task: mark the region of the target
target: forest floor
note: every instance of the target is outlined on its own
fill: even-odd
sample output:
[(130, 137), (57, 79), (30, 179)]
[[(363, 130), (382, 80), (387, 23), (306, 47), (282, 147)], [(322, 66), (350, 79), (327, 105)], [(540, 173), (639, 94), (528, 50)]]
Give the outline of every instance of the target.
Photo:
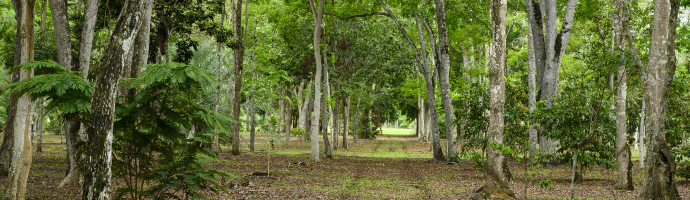
[[(310, 157), (310, 145), (308, 141), (300, 141), (293, 136), (289, 147), (285, 147), (284, 141), (275, 144), (274, 150), (268, 151), (270, 138), (285, 138), (267, 134), (259, 134), (256, 144), (256, 153), (248, 152), (248, 145), (242, 144), (242, 155), (232, 156), (226, 147), (219, 157), (219, 161), (207, 167), (224, 170), (240, 177), (219, 181), (228, 189), (228, 193), (214, 194), (210, 193), (206, 196), (211, 199), (469, 199), (475, 196), (474, 191), (482, 186), (485, 180), (482, 171), (476, 169), (472, 161), (464, 159), (456, 165), (448, 165), (444, 162), (437, 162), (432, 159), (428, 143), (421, 142), (406, 129), (384, 129), (384, 135), (379, 135), (376, 139), (360, 140), (354, 145), (352, 138), (348, 138), (349, 148), (335, 150), (333, 160), (321, 155), (321, 162), (311, 162)], [(65, 151), (64, 136), (46, 135), (44, 141), (44, 152), (36, 153), (34, 149), (32, 166), (28, 181), (27, 192), (28, 199), (79, 199), (80, 193), (78, 188), (57, 189), (55, 185), (61, 180), (65, 172)], [(528, 180), (525, 181), (525, 167), (514, 161), (508, 162), (513, 178), (513, 188), (518, 198), (523, 199), (526, 191), (527, 199), (569, 199), (570, 191), (570, 166), (563, 166), (528, 167)], [(584, 173), (584, 179), (576, 182), (575, 194), (578, 199), (635, 199), (640, 190), (643, 173), (635, 163), (633, 175), (636, 191), (617, 191), (612, 189), (615, 183), (615, 171), (597, 167)], [(690, 181), (678, 180), (677, 187), (683, 199), (690, 199)], [(543, 188), (536, 185), (542, 180), (550, 180), (553, 189)], [(253, 172), (266, 172), (270, 166), (270, 176), (253, 176)], [(8, 178), (2, 177), (0, 181), (0, 188), (4, 188)], [(114, 185), (119, 184), (119, 179), (114, 176)]]

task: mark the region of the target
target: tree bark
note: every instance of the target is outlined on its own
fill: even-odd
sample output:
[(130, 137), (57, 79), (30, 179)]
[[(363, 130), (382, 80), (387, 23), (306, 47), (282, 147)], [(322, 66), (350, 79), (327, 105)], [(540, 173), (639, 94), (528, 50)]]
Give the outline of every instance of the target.
[[(335, 100), (335, 109), (334, 109), (332, 114), (333, 118), (333, 123), (332, 123), (334, 135), (334, 149), (336, 149), (340, 148), (339, 142), (337, 138), (340, 136), (340, 123), (339, 123), (341, 104), (342, 104), (341, 100), (344, 100), (340, 97), (336, 97)], [(343, 136), (343, 142), (345, 142), (347, 138), (345, 137), (347, 136)], [(343, 143), (343, 148), (345, 148), (345, 146)]]
[[(321, 126), (320, 131), (323, 137), (324, 143), (324, 152), (327, 158), (333, 158), (332, 153), (331, 146), (328, 135), (328, 119), (326, 116), (326, 101), (325, 103), (326, 97), (325, 97), (321, 99), (321, 108), (322, 108), (320, 112), (321, 120)], [(324, 95), (326, 95), (326, 90), (325, 92), (326, 87), (324, 87), (323, 90)]]
[[(286, 146), (289, 147), (289, 143), (291, 131), (292, 119), (292, 105), (288, 102), (286, 101), (284, 107), (285, 105), (285, 123), (284, 123), (286, 135)], [(286, 91), (288, 98), (291, 98), (292, 93), (288, 90)]]
[[(362, 97), (363, 92), (364, 84), (362, 84), (360, 90), (359, 96), (356, 107), (355, 111), (356, 111), (355, 117), (357, 124), (355, 125), (359, 125), (361, 127), (362, 122), (360, 114), (360, 109), (359, 111), (360, 104)], [(353, 134), (353, 143), (357, 144), (357, 137), (358, 133), (356, 132), (354, 133)], [(347, 139), (346, 137), (343, 141), (343, 148), (346, 149), (347, 149)], [(349, 110), (349, 103), (347, 107), (347, 111), (348, 109)], [(362, 128), (359, 128), (355, 130), (359, 130)], [(349, 115), (349, 111), (348, 111), (348, 115)]]
[(300, 93), (298, 93), (298, 97), (302, 97), (302, 99), (298, 98), (298, 102), (299, 101), (303, 102), (297, 107), (301, 107), (299, 111), (299, 127), (305, 130), (306, 132), (307, 128), (307, 120), (309, 113), (308, 114), (309, 108), (309, 104), (311, 97), (311, 90), (313, 83), (314, 82), (310, 80), (307, 84), (307, 86), (306, 93), (301, 84), (300, 89)]
[(256, 129), (255, 112), (256, 108), (255, 104), (254, 99), (251, 99), (250, 102), (251, 103), (249, 113), (248, 115), (250, 116), (250, 151), (253, 152), (254, 152), (255, 146), (255, 139)]
[[(343, 126), (344, 130), (343, 135), (343, 148), (347, 150), (348, 146), (347, 138), (349, 134), (349, 120), (350, 100), (350, 96), (348, 96), (344, 98), (343, 107), (343, 111), (344, 115), (343, 120)], [(356, 135), (354, 138), (355, 144), (356, 142)]]
[[(83, 27), (81, 35), (79, 53), (79, 63), (78, 65), (83, 77), (87, 79), (89, 73), (91, 56), (92, 49), (93, 43), (93, 37), (95, 25), (97, 19), (97, 15), (99, 0), (85, 0), (85, 7), (84, 20)], [(144, 56), (139, 54), (141, 53), (137, 52), (137, 56)], [(146, 53), (146, 57), (148, 58), (148, 53)], [(148, 48), (145, 50), (148, 52)], [(152, 2), (151, 5), (152, 8)], [(148, 42), (145, 43), (148, 44)]]
[(675, 32), (677, 21), (679, 2), (678, 0), (656, 0), (654, 6), (654, 11), (653, 26), (649, 52), (649, 61), (647, 67), (645, 87), (646, 89), (644, 97), (648, 104), (646, 110), (647, 117), (645, 127), (648, 132), (648, 148), (646, 152), (645, 173), (642, 190), (639, 199), (680, 199), (675, 183), (675, 158), (671, 153), (665, 137), (666, 114), (667, 108), (668, 94), (675, 70)]
[(42, 147), (42, 138), (44, 122), (44, 117), (45, 113), (43, 104), (45, 99), (41, 98), (38, 101), (38, 117), (36, 131), (36, 137), (37, 141), (36, 145), (37, 149), (37, 152), (43, 152)]
[[(430, 109), (431, 122), (432, 150), (434, 155), (434, 159), (442, 161), (446, 161), (440, 144), (440, 138), (438, 128), (438, 116), (436, 112), (435, 92), (435, 84), (430, 75), (431, 71), (428, 61), (428, 53), (425, 45), (423, 32), (418, 18), (416, 19), (420, 46), (422, 53), (422, 58), (424, 66), (422, 72), (425, 78), (427, 87), (427, 92), (429, 107), (435, 109)], [(430, 41), (433, 43), (434, 41)]]
[[(5, 132), (5, 138), (12, 134), (11, 154), (9, 164), (8, 182), (6, 184), (3, 199), (25, 199), (26, 185), (32, 160), (31, 149), (31, 139), (30, 130), (32, 107), (29, 94), (28, 93), (21, 96), (15, 100), (11, 100), (10, 106), (14, 106), (8, 109), (8, 115)], [(15, 12), (16, 26), (17, 30), (15, 43), (14, 64), (15, 66), (34, 60), (34, 14), (35, 0), (13, 0), (12, 2)], [(21, 69), (12, 73), (12, 81), (15, 82), (32, 77), (34, 72)], [(11, 93), (10, 98), (13, 99), (15, 95)]]
[[(217, 41), (216, 48), (216, 58), (217, 56), (216, 68), (215, 73), (217, 77), (217, 81), (215, 99), (214, 111), (219, 113), (220, 101), (220, 93), (221, 87), (220, 89), (221, 83), (220, 85), (221, 73), (221, 43)], [(212, 151), (217, 153), (220, 152), (220, 145), (218, 141), (218, 136), (214, 134), (213, 141), (213, 146)], [(219, 29), (222, 30), (223, 28), (226, 13), (225, 12), (225, 4), (223, 4), (222, 7), (223, 13), (221, 13)], [(214, 129), (218, 130), (218, 126), (215, 126)], [(250, 151), (253, 151), (253, 147), (252, 150)]]
[(43, 0), (41, 6), (42, 6), (41, 21), (40, 23), (41, 31), (44, 32), (46, 31), (47, 11), (47, 0)]
[[(324, 0), (320, 0), (319, 3), (318, 8), (312, 8), (313, 13), (315, 21), (315, 26), (314, 35), (313, 46), (315, 57), (316, 69), (314, 85), (314, 108), (311, 123), (311, 157), (312, 161), (319, 162), (319, 142), (318, 135), (319, 115), (321, 107), (321, 86), (322, 62), (320, 46), (321, 24), (322, 24), (323, 8)], [(313, 0), (310, 0), (310, 5), (314, 6)]]
[(132, 64), (134, 42), (142, 22), (144, 10), (148, 1), (144, 0), (127, 0), (124, 5), (122, 10), (100, 63), (99, 73), (95, 81), (95, 85), (87, 133), (88, 139), (86, 153), (86, 159), (84, 175), (84, 183), (82, 189), (82, 199), (110, 199), (111, 183), (111, 175), (113, 132), (113, 124), (115, 117), (115, 104), (117, 93), (117, 86), (119, 82), (122, 68)]
[[(438, 61), (437, 66), (441, 91), (442, 102), (445, 113), (446, 127), (447, 151), (448, 156), (451, 161), (455, 161), (458, 159), (457, 144), (457, 130), (455, 122), (455, 115), (450, 92), (449, 76), (450, 74), (450, 61), (448, 51), (448, 37), (446, 27), (446, 10), (444, 4), (444, 0), (435, 0), (437, 21), (438, 33), (439, 35), (438, 48), (434, 48), (435, 41), (433, 38), (433, 32), (428, 29), (428, 34), (430, 38), (432, 46), (437, 53)], [(424, 25), (428, 28), (428, 23)]]
[(241, 100), (242, 78), (243, 73), (244, 53), (244, 28), (242, 25), (242, 8), (242, 0), (237, 0), (236, 4), (234, 5), (235, 11), (233, 12), (234, 16), (233, 23), (235, 27), (235, 42), (238, 43), (237, 47), (232, 50), (234, 50), (233, 54), (235, 79), (235, 85), (233, 107), (233, 118), (235, 121), (234, 125), (232, 128), (232, 155), (240, 155), (240, 139), (239, 135), (240, 125), (240, 110)]
[[(632, 178), (632, 167), (630, 147), (628, 143), (626, 112), (627, 79), (625, 63), (621, 63), (617, 70), (618, 82), (615, 99), (616, 113), (616, 159), (617, 181), (616, 186), (613, 188), (620, 190), (634, 190)], [(622, 23), (622, 10), (619, 9), (614, 17), (614, 26), (616, 50), (621, 56), (621, 60), (625, 60), (625, 47)], [(622, 4), (615, 6), (618, 7), (624, 6), (624, 0), (615, 0), (615, 4)]]
[[(492, 35), (491, 50), (491, 66), (489, 70), (490, 86), (490, 115), (488, 143), (503, 144), (504, 134), (505, 74), (506, 38), (506, 21), (507, 0), (491, 0)], [(487, 173), (487, 180), (484, 188), (484, 192), (500, 198), (506, 198), (515, 196), (512, 190), (512, 176), (507, 165), (507, 159), (499, 149), (487, 148), (487, 161), (486, 165)]]
[[(534, 112), (535, 108), (536, 98), (536, 73), (535, 48), (533, 33), (529, 30), (528, 36), (528, 84), (529, 88), (528, 95), (528, 107), (530, 114)], [(538, 135), (536, 127), (536, 124), (530, 121), (529, 126), (529, 156), (530, 162), (533, 162), (535, 158), (535, 153), (537, 149), (538, 145)], [(529, 29), (532, 30), (532, 24), (528, 23)], [(526, 3), (529, 2), (531, 3), (531, 0), (526, 0)], [(532, 11), (529, 8), (528, 11)]]

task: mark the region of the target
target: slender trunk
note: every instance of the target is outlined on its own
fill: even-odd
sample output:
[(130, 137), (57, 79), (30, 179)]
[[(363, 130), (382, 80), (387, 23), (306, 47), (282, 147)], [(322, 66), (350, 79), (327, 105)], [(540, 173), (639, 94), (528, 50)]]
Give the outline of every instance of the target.
[(47, 12), (47, 0), (43, 0), (41, 6), (42, 6), (41, 19), (40, 25), (42, 33), (43, 32), (47, 31), (46, 30)]
[(646, 103), (643, 97), (642, 101), (642, 105), (641, 108), (638, 132), (638, 139), (639, 139), (638, 143), (639, 147), (638, 146), (639, 156), (639, 169), (644, 169), (644, 162), (645, 158), (644, 151), (644, 144), (646, 135), (645, 132), (645, 122), (646, 114), (645, 116), (646, 107)]
[[(25, 199), (26, 188), (26, 184), (31, 164), (31, 141), (30, 128), (32, 108), (30, 97), (28, 93), (23, 95), (15, 100), (11, 100), (10, 106), (14, 107), (8, 109), (8, 117), (5, 132), (5, 137), (12, 135), (11, 154), (9, 162), (9, 176), (5, 188), (3, 199)], [(13, 0), (12, 3), (14, 7), (17, 31), (15, 43), (14, 66), (34, 60), (34, 12), (35, 0)], [(33, 71), (29, 71), (21, 69), (12, 73), (12, 81), (14, 82), (33, 77)], [(13, 99), (15, 95), (11, 94), (9, 98)]]
[[(616, 115), (616, 158), (617, 180), (615, 189), (622, 190), (634, 190), (632, 178), (632, 167), (630, 146), (628, 144), (628, 139), (626, 119), (626, 98), (627, 82), (626, 67), (624, 63), (621, 63), (617, 70), (618, 82), (615, 99)], [(621, 20), (622, 16), (622, 10), (618, 10), (614, 18), (614, 26), (616, 50), (622, 57), (621, 60), (625, 60), (625, 46)], [(616, 0), (615, 4), (624, 4), (623, 0)]]
[(36, 128), (36, 137), (37, 141), (36, 145), (37, 149), (37, 152), (43, 152), (42, 147), (42, 139), (44, 120), (44, 108), (43, 104), (44, 102), (43, 98), (40, 98), (37, 103), (38, 107), (38, 116)]
[[(504, 122), (505, 84), (505, 78), (506, 36), (506, 20), (507, 0), (491, 0), (492, 35), (491, 50), (491, 66), (489, 70), (490, 88), (490, 110), (488, 142), (500, 145), (503, 145), (504, 133)], [(487, 161), (486, 165), (487, 173), (487, 180), (484, 188), (484, 192), (502, 198), (515, 197), (512, 187), (512, 176), (507, 165), (507, 159), (500, 150), (489, 147), (487, 150)]]
[[(458, 159), (457, 150), (457, 130), (455, 120), (455, 115), (450, 92), (449, 75), (450, 77), (450, 60), (448, 52), (448, 37), (446, 27), (446, 10), (444, 4), (444, 0), (435, 0), (438, 31), (439, 37), (438, 48), (434, 47), (435, 41), (433, 37), (433, 33), (430, 29), (427, 29), (434, 52), (436, 52), (434, 57), (438, 59), (437, 67), (439, 76), (439, 82), (441, 90), (441, 95), (443, 107), (445, 112), (446, 128), (447, 150), (448, 157), (451, 161), (455, 161)], [(424, 25), (428, 28), (428, 23)]]
[(311, 157), (312, 161), (319, 162), (319, 142), (318, 135), (319, 115), (321, 107), (321, 86), (322, 66), (322, 62), (320, 46), (321, 29), (322, 25), (323, 8), (324, 0), (319, 1), (318, 8), (313, 8), (314, 4), (312, 0), (309, 1), (312, 6), (312, 12), (314, 16), (315, 22), (314, 38), (313, 42), (313, 46), (315, 57), (316, 69), (314, 85), (314, 107), (313, 114), (311, 120)]
[(648, 132), (648, 148), (646, 152), (645, 174), (642, 190), (639, 199), (680, 199), (675, 183), (675, 171), (676, 167), (674, 157), (671, 153), (665, 137), (666, 112), (667, 108), (668, 94), (675, 70), (675, 32), (677, 20), (679, 1), (657, 0), (654, 5), (654, 11), (653, 26), (649, 52), (649, 61), (647, 67), (645, 99), (648, 104), (646, 110), (647, 117), (645, 127)]
[(251, 107), (248, 115), (250, 116), (250, 151), (253, 152), (254, 152), (255, 146), (255, 141), (256, 127), (255, 114), (256, 110), (256, 106), (253, 98), (249, 101), (251, 102), (250, 108)]
[[(333, 141), (333, 149), (336, 149), (340, 148), (338, 144), (338, 136), (340, 136), (340, 124), (338, 121), (340, 117), (340, 104), (341, 98), (337, 97), (335, 99), (335, 108), (332, 113), (331, 116), (333, 116), (333, 134), (334, 132)], [(347, 141), (347, 136), (343, 136), (343, 148), (347, 149), (345, 143), (346, 139)]]
[[(286, 102), (285, 109), (285, 120), (284, 127), (286, 134), (286, 147), (289, 147), (289, 143), (291, 131), (292, 119), (292, 105), (288, 102)], [(285, 93), (287, 93), (288, 98), (291, 98), (292, 93), (289, 90)]]
[[(221, 73), (221, 43), (217, 41), (216, 48), (216, 68), (215, 73), (217, 77), (217, 81), (215, 99), (214, 111), (219, 113), (220, 101), (220, 93), (221, 87), (220, 89), (221, 83), (220, 85)], [(217, 135), (213, 135), (213, 146), (212, 151), (217, 153), (220, 152), (220, 144)], [(225, 4), (223, 4), (222, 7), (223, 13), (221, 13), (220, 22), (220, 29), (222, 30), (224, 25), (225, 17)], [(213, 128), (218, 131), (218, 129), (217, 125)]]
[(233, 107), (233, 118), (235, 121), (234, 125), (232, 128), (232, 155), (240, 155), (240, 139), (239, 135), (240, 125), (240, 109), (241, 101), (242, 79), (243, 74), (244, 52), (244, 37), (243, 33), (244, 28), (242, 25), (242, 17), (241, 13), (242, 9), (242, 0), (238, 0), (234, 6), (235, 9), (233, 22), (236, 31), (235, 36), (235, 42), (240, 43), (234, 49), (233, 55), (234, 61), (235, 85)]
[[(299, 127), (305, 130), (306, 132), (307, 128), (307, 120), (309, 116), (309, 105), (311, 97), (311, 90), (313, 83), (314, 82), (310, 80), (307, 84), (307, 86), (306, 93), (304, 90), (300, 90), (302, 94), (301, 97), (303, 97), (304, 98), (300, 99), (297, 100), (302, 101), (301, 106), (301, 108), (299, 112)], [(300, 95), (298, 92), (298, 96), (301, 96)], [(300, 88), (304, 88), (302, 87), (300, 86)]]
[(290, 93), (288, 89), (287, 92), (284, 88), (280, 88), (282, 89), (279, 89), (279, 98), (278, 102), (279, 106), (278, 119), (276, 127), (276, 133), (279, 134), (282, 132), (281, 129), (283, 126), (280, 125), (285, 122), (285, 115), (286, 109), (284, 97), (286, 92)]
[[(362, 96), (363, 92), (364, 84), (362, 84), (360, 90), (359, 96), (356, 107), (355, 112), (356, 110), (355, 118), (358, 125), (359, 125), (358, 128), (354, 130), (361, 130), (360, 126), (361, 127), (362, 122), (360, 114), (360, 109), (359, 109)], [(353, 143), (357, 143), (358, 136), (358, 132), (354, 132), (356, 133), (353, 133)], [(346, 137), (343, 141), (343, 148), (348, 149), (345, 147), (347, 143)], [(348, 111), (349, 109), (349, 104), (347, 109)]]
[[(325, 98), (322, 98), (320, 103), (322, 108), (320, 112), (321, 120), (320, 119), (321, 125), (320, 132), (321, 132), (324, 142), (324, 152), (327, 158), (332, 158), (333, 156), (332, 155), (331, 146), (328, 135), (328, 119), (326, 116), (326, 103), (325, 101), (327, 97), (323, 97)], [(326, 90), (325, 92), (326, 87), (324, 87), (323, 90), (324, 95), (326, 95)]]
[(573, 157), (572, 168), (571, 184), (570, 191), (571, 189), (570, 199), (573, 200), (575, 199), (574, 186), (575, 186), (576, 174), (577, 159), (578, 151), (576, 148), (574, 151)]
[[(350, 96), (346, 96), (344, 100), (343, 105), (343, 125), (344, 129), (343, 134), (343, 149), (347, 149), (348, 148), (347, 137), (350, 133)], [(357, 136), (356, 136), (352, 139), (354, 139), (355, 143), (357, 143)]]
[(436, 112), (435, 92), (435, 83), (430, 79), (434, 78), (430, 76), (431, 69), (430, 69), (428, 61), (428, 55), (425, 44), (422, 29), (418, 19), (417, 20), (418, 34), (420, 43), (420, 47), (422, 52), (422, 58), (424, 65), (423, 73), (426, 80), (428, 101), (429, 107), (435, 109), (430, 109), (431, 120), (431, 124), (432, 148), (433, 153), (436, 160), (445, 160), (442, 149), (440, 145), (440, 138), (438, 128), (438, 116)]
[(115, 117), (115, 103), (120, 75), (122, 68), (132, 64), (133, 50), (133, 44), (143, 20), (142, 21), (146, 1), (142, 0), (127, 0), (124, 5), (116, 26), (113, 30), (111, 37), (100, 63), (99, 73), (96, 78), (94, 91), (90, 114), (90, 119), (87, 132), (88, 136), (84, 173), (84, 183), (82, 189), (82, 199), (110, 199), (111, 183), (111, 175), (113, 132), (113, 124)]
[[(87, 78), (89, 73), (91, 56), (92, 49), (93, 43), (93, 39), (94, 31), (96, 23), (99, 0), (86, 0), (85, 3), (84, 21), (81, 35), (79, 53), (79, 64), (78, 62), (79, 69), (82, 73), (82, 77)], [(148, 58), (148, 53), (144, 55)], [(147, 47), (146, 52), (148, 52), (148, 48)], [(145, 40), (148, 41), (148, 38)], [(148, 42), (145, 43), (148, 44)], [(142, 56), (142, 55), (136, 54)]]
[[(535, 48), (535, 44), (533, 34), (531, 31), (528, 34), (528, 82), (529, 88), (528, 92), (529, 97), (528, 102), (528, 107), (530, 114), (534, 112), (535, 108), (536, 96), (536, 69), (535, 54), (534, 50)], [(529, 156), (530, 162), (533, 162), (535, 158), (535, 153), (537, 148), (538, 142), (538, 135), (536, 127), (536, 124), (530, 121), (529, 126)], [(529, 29), (532, 30), (532, 24), (528, 22)], [(531, 0), (527, 0), (525, 1), (531, 2)]]

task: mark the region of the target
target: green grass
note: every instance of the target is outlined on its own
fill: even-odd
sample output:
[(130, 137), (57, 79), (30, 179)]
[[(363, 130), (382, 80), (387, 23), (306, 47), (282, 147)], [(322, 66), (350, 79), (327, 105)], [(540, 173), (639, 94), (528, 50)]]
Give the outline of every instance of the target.
[(381, 133), (384, 135), (392, 135), (397, 136), (410, 135), (414, 135), (414, 133), (413, 129), (406, 129), (388, 128), (382, 128), (383, 132)]

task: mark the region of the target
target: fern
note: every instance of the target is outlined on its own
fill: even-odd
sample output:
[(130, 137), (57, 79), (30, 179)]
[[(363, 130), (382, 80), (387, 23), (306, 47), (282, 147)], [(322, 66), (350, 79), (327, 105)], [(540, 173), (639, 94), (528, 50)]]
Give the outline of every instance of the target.
[(81, 72), (71, 72), (54, 61), (46, 60), (48, 61), (32, 61), (14, 67), (9, 71), (12, 72), (20, 69), (29, 70), (34, 70), (37, 75), (33, 77), (16, 82), (8, 85), (10, 89), (5, 92), (17, 92), (16, 98), (29, 92), (32, 100), (43, 98), (50, 101), (46, 108), (48, 112), (57, 109), (67, 114), (82, 112), (88, 112), (90, 109), (92, 94), (94, 86), (93, 83), (87, 82), (80, 76)]

